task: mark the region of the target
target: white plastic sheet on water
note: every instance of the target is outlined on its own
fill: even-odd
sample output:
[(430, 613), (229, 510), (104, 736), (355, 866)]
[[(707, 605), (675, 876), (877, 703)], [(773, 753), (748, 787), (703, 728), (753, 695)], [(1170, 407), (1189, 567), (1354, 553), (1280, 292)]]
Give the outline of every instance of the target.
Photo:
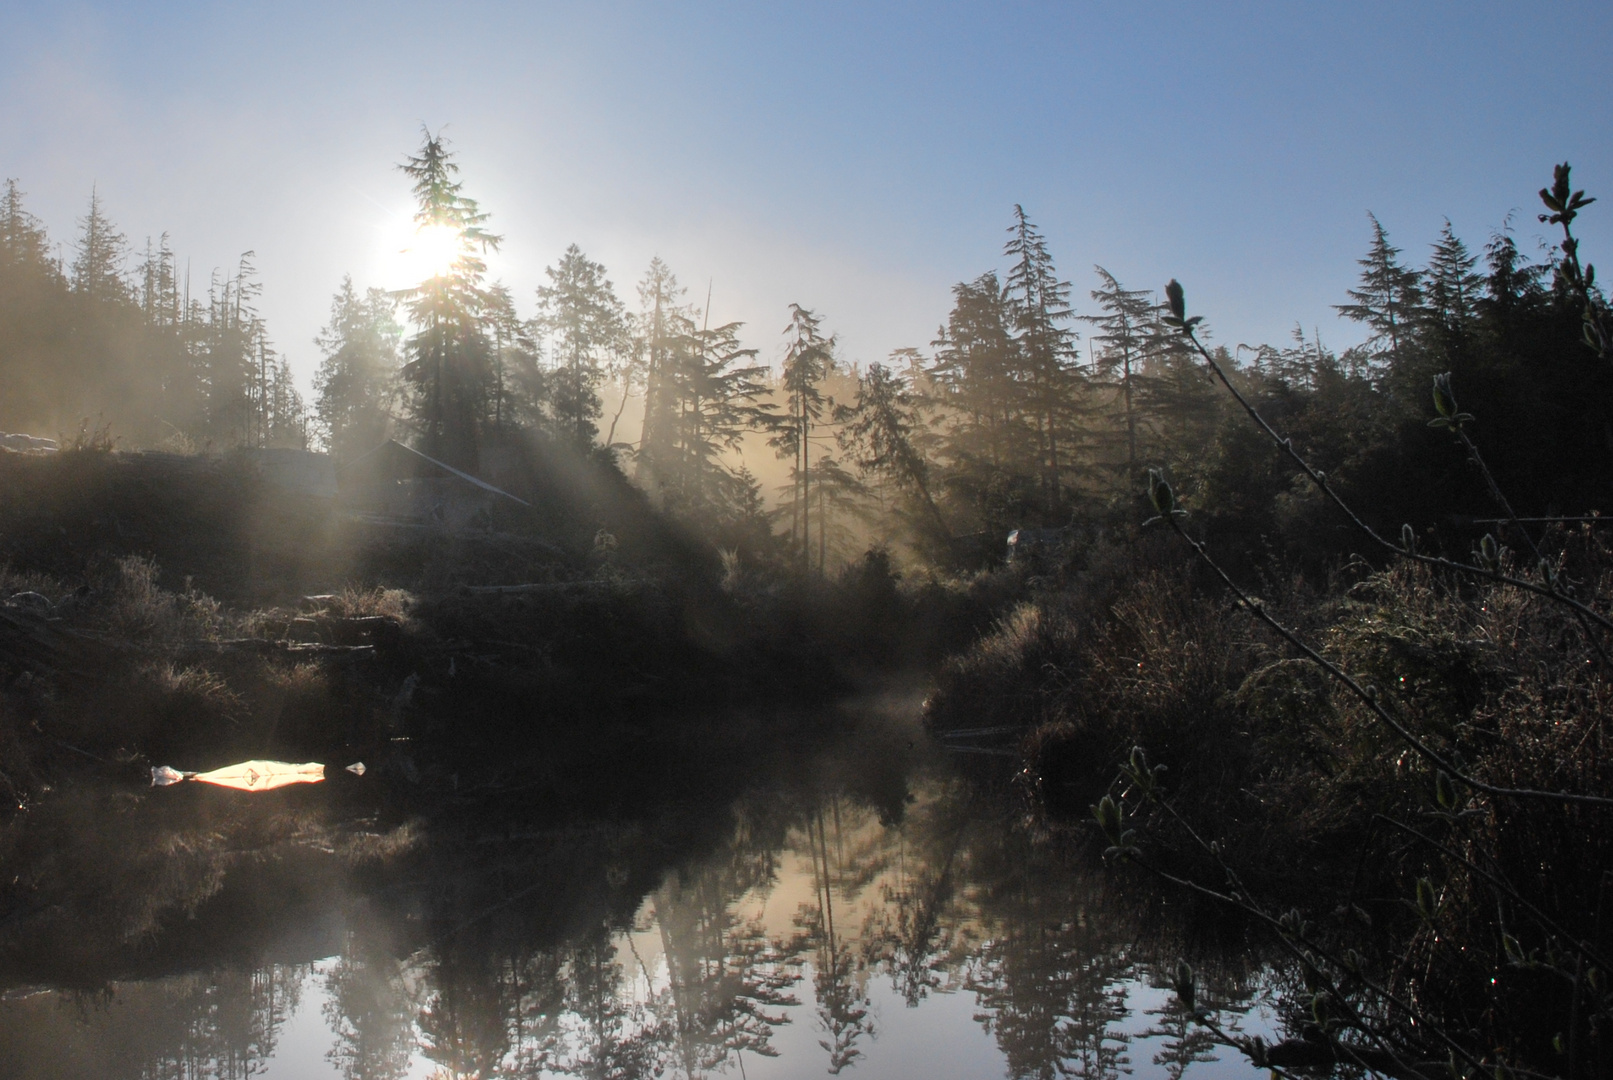
[[(183, 772), (167, 766), (160, 766), (152, 768), (152, 786), (166, 786), (186, 780), (193, 780), (246, 791), (264, 791), (299, 783), (319, 783), (325, 779), (325, 767), (322, 763), (312, 762), (298, 764), (264, 760), (253, 760), (205, 772)], [(359, 762), (346, 767), (346, 771), (362, 776), (365, 770), (363, 763)]]

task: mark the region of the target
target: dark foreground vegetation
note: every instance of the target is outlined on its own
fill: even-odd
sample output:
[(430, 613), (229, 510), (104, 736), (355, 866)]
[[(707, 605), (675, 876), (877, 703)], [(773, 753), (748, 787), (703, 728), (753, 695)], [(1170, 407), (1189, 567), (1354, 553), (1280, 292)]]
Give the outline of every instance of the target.
[[(531, 775), (589, 775), (593, 756), (658, 760), (665, 740), (689, 737), (683, 722), (660, 732), (651, 717), (703, 709), (713, 716), (761, 704), (811, 708), (924, 670), (990, 623), (994, 586), (902, 588), (887, 556), (875, 553), (829, 580), (764, 577), (729, 566), (664, 521), (603, 465), (597, 479), (616, 496), (549, 512), (598, 524), (592, 536), (525, 521), (473, 532), (388, 527), (346, 516), (266, 483), (247, 457), (196, 461), (83, 448), (47, 457), (0, 458), (0, 544), (10, 557), (0, 617), (0, 660), (6, 667), (3, 779), (17, 805), (96, 762), (129, 777), (173, 760), (198, 769), (248, 757), (368, 760), (384, 769), (399, 744), (413, 748), (396, 766), (431, 784), (531, 784)], [(359, 589), (342, 582), (386, 582)]]
[[(1256, 1064), (1280, 1067), (1364, 1066), (1383, 1075), (1608, 1075), (1613, 1066), (1613, 1014), (1605, 980), (1613, 936), (1612, 775), (1607, 766), (1613, 541), (1601, 518), (1610, 478), (1608, 309), (1579, 264), (1570, 226), (1585, 198), (1569, 189), (1566, 165), (1541, 198), (1564, 239), (1547, 289), (1522, 274), (1506, 237), (1492, 245), (1490, 279), (1466, 278), (1470, 306), (1452, 313), (1453, 279), (1437, 263), (1422, 277), (1369, 257), (1360, 300), (1381, 286), (1379, 307), (1362, 313), (1385, 336), (1369, 379), (1324, 364), (1297, 378), (1240, 371), (1201, 344), (1175, 281), (1164, 321), (1227, 393), (1224, 427), (1200, 469), (1149, 474), (1149, 530), (1091, 544), (1060, 563), (994, 632), (949, 664), (929, 711), (940, 726), (1005, 723), (1033, 716), (1020, 781), (1057, 830), (1092, 839), (1129, 874), (1153, 875), (1268, 930), (1302, 969), (1310, 1018), (1301, 1041), (1274, 1048), (1229, 1036)], [(1194, 974), (1186, 965), (1178, 974), (1178, 1000), (1193, 1010)]]
[[(61, 338), (39, 331), (50, 305), (0, 307), (20, 387), (9, 424), (55, 421), (93, 397), (97, 371), (139, 372), (141, 344), (164, 373), (129, 442), (166, 452), (125, 450), (91, 423), (60, 453), (1, 455), (0, 780), (12, 802), (3, 916), (52, 940), (38, 913), (77, 905), (94, 887), (51, 863), (52, 829), (123, 804), (152, 764), (202, 768), (248, 757), (365, 759), (390, 801), (348, 837), (356, 867), (415, 827), (439, 830), (427, 876), (449, 877), (464, 838), (733, 802), (743, 771), (826, 745), (832, 701), (925, 685), (927, 722), (940, 743), (984, 768), (1007, 761), (1043, 840), (1113, 859), (1116, 890), (1226, 916), (1232, 941), (1268, 941), (1289, 986), (1290, 1039), (1274, 1047), (1223, 1029), (1190, 963), (1175, 972), (1175, 1022), (1273, 1069), (1358, 1067), (1389, 1076), (1613, 1075), (1613, 859), (1609, 850), (1613, 538), (1599, 515), (1613, 502), (1613, 319), (1571, 232), (1585, 200), (1560, 167), (1541, 222), (1562, 234), (1550, 260), (1533, 264), (1505, 232), (1476, 257), (1446, 228), (1425, 270), (1408, 268), (1379, 226), (1346, 313), (1372, 335), (1342, 356), (1302, 337), (1286, 348), (1216, 348), (1174, 281), (1162, 302), (1098, 272), (1087, 360), (1078, 356), (1070, 287), (1022, 209), (1010, 230), (1009, 270), (960, 285), (936, 343), (860, 369), (839, 359), (817, 313), (793, 307), (778, 375), (757, 364), (732, 324), (712, 329), (657, 261), (630, 318), (598, 265), (568, 250), (528, 322), (482, 273), (486, 215), (461, 191), (440, 138), (404, 166), (419, 186), (422, 226), (456, 230), (458, 261), (404, 298), (415, 336), (403, 341), (395, 297), (338, 293), (313, 417), (276, 382), (244, 273), (219, 283), (209, 307), (182, 300), (164, 248), (147, 255), (141, 293), (119, 274), (95, 205), (72, 274), (50, 266), (14, 185), (0, 210), (7, 273), (60, 304)], [(450, 471), (496, 477), (502, 489), (468, 521), (385, 518), (276, 484), (262, 453), (309, 446), (309, 431), (348, 470), (385, 436), (398, 435)], [(157, 924), (132, 913), (94, 951), (146, 963), (127, 943)], [(908, 754), (907, 734), (855, 728), (870, 757)], [(16, 938), (5, 953), (18, 972), (46, 972), (50, 961)], [(889, 777), (867, 804), (899, 817), (903, 785)], [(438, 909), (444, 934), (478, 909), (469, 896)], [(771, 506), (757, 472), (768, 457), (787, 463)], [(185, 860), (147, 851), (151, 872), (180, 874)], [(622, 408), (608, 419), (600, 389), (614, 381)], [(100, 809), (81, 783), (116, 788)], [(1024, 529), (1006, 566), (1003, 538)]]

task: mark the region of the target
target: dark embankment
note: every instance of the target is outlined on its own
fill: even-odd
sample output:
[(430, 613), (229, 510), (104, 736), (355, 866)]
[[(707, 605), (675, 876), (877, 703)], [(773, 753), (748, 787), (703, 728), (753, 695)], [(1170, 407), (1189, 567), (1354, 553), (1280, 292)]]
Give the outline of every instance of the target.
[(716, 553), (656, 514), (606, 463), (581, 462), (535, 474), (526, 491), (535, 505), (459, 530), (375, 520), (276, 486), (250, 456), (197, 458), (76, 451), (45, 458), (0, 457), (0, 545), (9, 557), (0, 610), (4, 762), (0, 783), (19, 805), (82, 772), (134, 777), (156, 764), (202, 769), (250, 757), (368, 761), (429, 785), (506, 784), (536, 768), (563, 778), (585, 775), (605, 756), (642, 755), (644, 769), (678, 757), (692, 725), (720, 729), (735, 709), (813, 706), (918, 672), (989, 625), (995, 590), (905, 584), (877, 551), (831, 580), (800, 581), (759, 561), (724, 567)]

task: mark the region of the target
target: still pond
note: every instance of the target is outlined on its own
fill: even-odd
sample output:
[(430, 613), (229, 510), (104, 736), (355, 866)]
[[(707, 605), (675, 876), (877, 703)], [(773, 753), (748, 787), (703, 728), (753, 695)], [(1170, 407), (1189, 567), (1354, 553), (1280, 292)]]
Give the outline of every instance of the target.
[[(580, 817), (522, 814), (523, 791), (449, 792), (431, 803), (383, 767), (364, 779), (252, 794), (190, 784), (154, 790), (113, 783), (88, 784), (11, 821), (6, 857), (39, 881), (0, 929), (0, 1070), (6, 1077), (600, 1077), (1058, 1077), (1254, 1077), (1258, 1072), (1181, 1015), (1169, 988), (1182, 940), (1148, 897), (1121, 890), (1110, 872), (1038, 841), (1008, 786), (978, 761), (933, 748), (919, 731), (887, 730), (876, 740), (850, 727), (845, 744), (759, 763), (751, 780), (723, 791), (650, 793)], [(1240, 947), (1191, 950), (1206, 997), (1226, 1030), (1279, 1036), (1280, 978)]]

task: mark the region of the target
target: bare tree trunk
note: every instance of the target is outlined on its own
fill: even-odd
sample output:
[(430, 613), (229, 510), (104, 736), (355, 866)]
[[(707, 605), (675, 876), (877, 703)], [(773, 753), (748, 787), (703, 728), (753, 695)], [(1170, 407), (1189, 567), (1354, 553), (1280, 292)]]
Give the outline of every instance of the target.
[(819, 516), (820, 520), (819, 529), (819, 569), (820, 575), (826, 574), (826, 537), (827, 515), (825, 496), (823, 485), (820, 480), (819, 489)]

